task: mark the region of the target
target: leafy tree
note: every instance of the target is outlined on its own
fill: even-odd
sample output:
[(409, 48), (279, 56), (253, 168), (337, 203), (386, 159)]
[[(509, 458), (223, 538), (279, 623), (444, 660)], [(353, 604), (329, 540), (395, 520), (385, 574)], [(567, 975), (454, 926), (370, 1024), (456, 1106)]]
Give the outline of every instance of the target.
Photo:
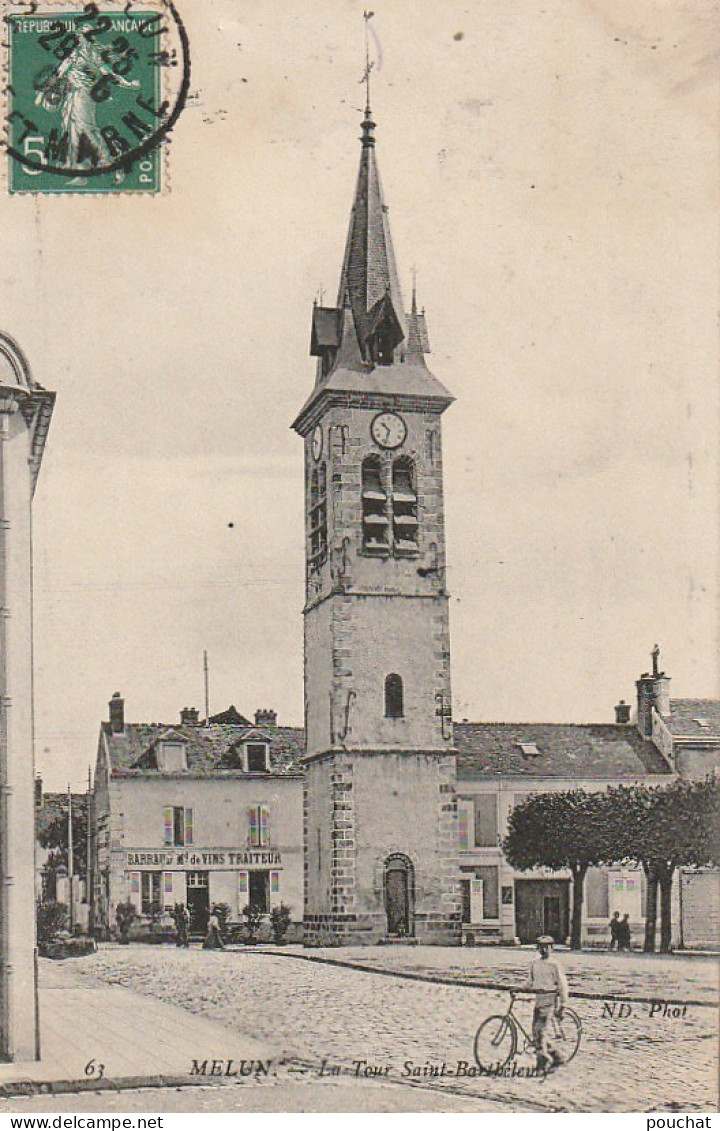
[(672, 928), (672, 886), (675, 869), (680, 866), (701, 866), (720, 863), (720, 838), (717, 815), (720, 798), (720, 782), (714, 777), (696, 781), (677, 779), (667, 786), (610, 787), (607, 795), (612, 819), (614, 852), (608, 861), (634, 860), (642, 866), (647, 880), (646, 914), (644, 951), (654, 952), (656, 943), (658, 900), (660, 904), (660, 952), (667, 953), (671, 950)]
[(120, 943), (124, 944), (128, 944), (129, 940), (129, 932), (133, 922), (137, 916), (137, 912), (135, 907), (130, 901), (118, 903), (116, 907), (116, 920), (120, 937)]
[(544, 793), (533, 796), (512, 810), (508, 823), (508, 833), (502, 846), (511, 865), (521, 871), (542, 867), (554, 870), (569, 869), (573, 879), (571, 930), (571, 949), (580, 949), (581, 940), (584, 882), (589, 867), (604, 863), (612, 853), (611, 838), (612, 825), (608, 818), (606, 794), (590, 793), (578, 789)]
[(274, 941), (276, 945), (282, 945), (285, 939), (291, 920), (291, 908), (282, 902), (277, 906), (273, 907), (270, 914), (271, 927)]
[(53, 900), (38, 900), (36, 906), (36, 913), (37, 935), (38, 942), (50, 942), (56, 937), (58, 933), (66, 928), (68, 919), (68, 910), (66, 905)]
[[(61, 866), (68, 869), (68, 819), (67, 800), (62, 809), (38, 834), (38, 840), (42, 847), (50, 850), (46, 866), (54, 872)], [(87, 866), (87, 812), (84, 800), (79, 804), (73, 796), (72, 820), (73, 828), (73, 853), (75, 874), (85, 875)]]

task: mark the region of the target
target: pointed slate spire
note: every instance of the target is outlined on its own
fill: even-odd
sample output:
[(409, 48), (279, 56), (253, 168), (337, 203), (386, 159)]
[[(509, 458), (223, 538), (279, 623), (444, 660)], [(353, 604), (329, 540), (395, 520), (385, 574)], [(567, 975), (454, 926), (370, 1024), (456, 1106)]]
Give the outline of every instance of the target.
[[(361, 159), (339, 287), (337, 304), (339, 308), (350, 307), (361, 352), (366, 359), (368, 336), (377, 317), (389, 313), (388, 299), (394, 316), (396, 344), (405, 337), (406, 331), (403, 305), (388, 220), (375, 153), (375, 124), (368, 104), (362, 124)], [(370, 314), (377, 307), (375, 320)]]
[(416, 281), (414, 276), (413, 281), (411, 312), (406, 317), (408, 331), (406, 343), (406, 361), (425, 366), (424, 354), (430, 352), (424, 309), (420, 314), (417, 309)]

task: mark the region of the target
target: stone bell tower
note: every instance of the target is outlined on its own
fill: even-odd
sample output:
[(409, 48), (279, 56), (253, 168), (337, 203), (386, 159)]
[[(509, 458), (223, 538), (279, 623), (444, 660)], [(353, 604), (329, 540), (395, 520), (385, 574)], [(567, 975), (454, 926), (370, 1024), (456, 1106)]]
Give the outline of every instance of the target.
[(362, 126), (360, 165), (336, 305), (313, 307), (310, 353), (318, 359), (315, 387), (293, 425), (305, 442), (306, 569), (305, 636), (306, 789), (305, 800), (305, 939), (307, 944), (374, 944), (383, 939), (415, 938), (425, 943), (456, 943), (460, 938), (454, 749), (451, 712), (448, 595), (446, 590), (441, 415), (454, 399), (427, 368), (428, 339), (424, 312), (419, 312), (414, 292), (409, 313), (403, 303), (375, 152), (375, 124), (368, 104)]
[(35, 867), (32, 633), (32, 562), (31, 505), (56, 394), (47, 392), (33, 379), (21, 350), (8, 336), (0, 333), (0, 962), (0, 1055), (15, 1062), (39, 1058), (35, 963)]

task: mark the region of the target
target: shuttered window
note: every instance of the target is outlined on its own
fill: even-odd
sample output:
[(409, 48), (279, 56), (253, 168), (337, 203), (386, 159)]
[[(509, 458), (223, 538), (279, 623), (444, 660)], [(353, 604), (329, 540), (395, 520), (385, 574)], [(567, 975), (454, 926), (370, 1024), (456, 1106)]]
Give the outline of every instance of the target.
[(191, 846), (193, 842), (193, 809), (177, 806), (164, 808), (164, 844), (179, 847)]
[(263, 805), (255, 805), (249, 809), (249, 839), (251, 847), (266, 847), (270, 844), (269, 831), (269, 811), (267, 807)]
[(476, 847), (496, 847), (498, 842), (497, 794), (480, 794), (475, 796), (475, 837), (474, 842)]

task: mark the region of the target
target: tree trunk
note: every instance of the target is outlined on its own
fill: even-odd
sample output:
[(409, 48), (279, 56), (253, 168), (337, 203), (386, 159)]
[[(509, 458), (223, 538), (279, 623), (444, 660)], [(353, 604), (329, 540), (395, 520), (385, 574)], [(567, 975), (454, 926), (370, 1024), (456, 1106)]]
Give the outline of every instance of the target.
[(660, 889), (661, 922), (660, 941), (660, 952), (666, 954), (671, 952), (672, 946), (672, 887), (674, 867), (670, 865), (663, 868), (659, 881)]
[(573, 866), (571, 869), (573, 877), (573, 887), (570, 946), (572, 950), (581, 950), (582, 914), (584, 886), (584, 882), (588, 866), (582, 866)]
[(644, 952), (655, 953), (658, 889), (658, 878), (655, 866), (643, 864), (647, 882), (646, 913), (644, 947)]

